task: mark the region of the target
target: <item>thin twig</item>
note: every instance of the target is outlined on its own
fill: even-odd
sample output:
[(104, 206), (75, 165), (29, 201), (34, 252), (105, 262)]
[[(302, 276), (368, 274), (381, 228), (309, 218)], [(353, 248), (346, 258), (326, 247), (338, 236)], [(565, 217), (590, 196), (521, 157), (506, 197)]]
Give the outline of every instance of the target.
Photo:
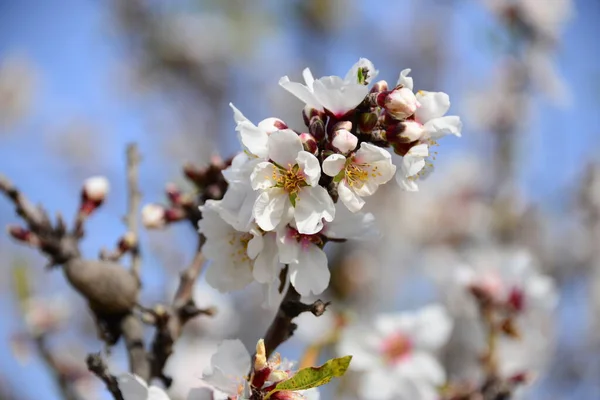
[(100, 353), (92, 353), (87, 356), (86, 362), (88, 369), (104, 382), (108, 390), (112, 395), (115, 400), (125, 400), (119, 388), (117, 378), (109, 372), (108, 368)]
[(61, 366), (57, 363), (56, 359), (47, 346), (45, 335), (39, 335), (34, 338), (34, 342), (38, 351), (38, 352), (47, 366), (51, 371), (54, 379), (59, 389), (63, 399), (68, 400), (79, 400), (79, 396), (74, 391), (66, 374), (61, 370)]
[(174, 307), (178, 308), (182, 307), (192, 299), (193, 293), (193, 288), (205, 262), (205, 258), (201, 250), (205, 240), (204, 236), (199, 236), (197, 250), (191, 263), (180, 275), (180, 282), (174, 298)]
[(136, 239), (136, 245), (131, 251), (132, 262), (131, 271), (140, 283), (140, 276), (141, 260), (138, 242), (139, 232), (138, 213), (140, 208), (141, 198), (141, 193), (139, 189), (139, 165), (141, 158), (136, 143), (128, 144), (127, 151), (127, 175), (128, 197), (128, 209), (126, 217), (125, 216), (128, 231), (134, 234)]

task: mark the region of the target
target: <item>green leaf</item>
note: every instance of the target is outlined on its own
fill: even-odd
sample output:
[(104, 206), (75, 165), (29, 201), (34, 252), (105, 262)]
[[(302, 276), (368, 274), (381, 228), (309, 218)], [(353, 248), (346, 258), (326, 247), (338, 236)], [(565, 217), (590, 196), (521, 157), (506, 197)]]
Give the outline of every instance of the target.
[(304, 368), (298, 371), (289, 379), (279, 382), (274, 389), (265, 396), (263, 400), (267, 400), (273, 393), (280, 391), (294, 391), (305, 390), (324, 385), (328, 383), (335, 377), (339, 377), (343, 376), (349, 367), (352, 356), (346, 356), (344, 357), (331, 359), (321, 366)]

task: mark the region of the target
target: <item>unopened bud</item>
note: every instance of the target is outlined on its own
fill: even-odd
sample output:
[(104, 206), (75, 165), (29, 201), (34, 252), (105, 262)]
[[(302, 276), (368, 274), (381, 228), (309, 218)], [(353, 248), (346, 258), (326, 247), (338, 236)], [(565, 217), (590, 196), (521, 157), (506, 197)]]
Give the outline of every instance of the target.
[(181, 191), (177, 185), (173, 183), (167, 183), (165, 187), (165, 191), (169, 200), (172, 204), (176, 205), (180, 204), (182, 195)]
[(306, 126), (309, 126), (311, 121), (313, 117), (321, 117), (321, 111), (317, 110), (311, 106), (307, 105), (303, 108), (302, 114), (304, 122)]
[(178, 208), (170, 208), (166, 210), (165, 211), (165, 218), (166, 222), (176, 222), (185, 219), (186, 215), (185, 211), (183, 209), (176, 207)]
[(301, 133), (299, 136), (302, 143), (305, 151), (309, 152), (312, 154), (316, 155), (318, 151), (318, 145), (316, 140), (312, 134), (308, 133)]
[(422, 125), (415, 121), (408, 120), (401, 123), (398, 123), (394, 125), (388, 126), (386, 130), (386, 140), (392, 143), (409, 143), (414, 142), (421, 139), (424, 135), (425, 131)]
[(358, 126), (361, 132), (365, 133), (369, 133), (374, 129), (378, 122), (378, 115), (375, 113), (364, 113), (359, 116)]
[(309, 133), (312, 134), (317, 141), (323, 140), (325, 136), (325, 126), (323, 120), (318, 116), (313, 116), (309, 124)]
[(274, 117), (273, 117), (262, 120), (257, 126), (259, 129), (269, 134), (281, 130), (289, 128), (283, 121)]
[(137, 244), (137, 240), (136, 235), (132, 232), (126, 232), (120, 240), (118, 244), (119, 249), (123, 252), (129, 251), (130, 249), (134, 248)]
[(525, 293), (519, 288), (513, 287), (510, 291), (507, 302), (508, 304), (514, 311), (519, 312), (523, 311), (525, 307)]
[(338, 151), (343, 154), (345, 154), (355, 149), (358, 143), (358, 138), (353, 134), (349, 131), (345, 129), (340, 129), (334, 132), (334, 136), (331, 145)]
[(256, 349), (256, 353), (254, 363), (254, 370), (256, 371), (260, 371), (266, 368), (267, 367), (266, 350), (265, 346), (264, 341), (265, 340), (261, 339), (257, 342)]
[(109, 189), (109, 182), (105, 177), (101, 176), (95, 176), (97, 177), (92, 177), (85, 180), (83, 186), (83, 193), (84, 200), (88, 200), (97, 203), (101, 203), (105, 198), (108, 193)]
[(409, 117), (414, 114), (417, 109), (420, 105), (414, 94), (410, 89), (402, 87), (391, 91), (380, 93), (377, 97), (377, 104), (382, 107), (384, 107), (389, 114), (395, 119), (402, 120)]
[(400, 156), (404, 156), (409, 152), (411, 148), (417, 144), (419, 143), (415, 142), (405, 143), (395, 142), (389, 142), (392, 144), (394, 152), (398, 155)]
[(159, 229), (164, 227), (166, 223), (166, 210), (163, 206), (156, 204), (147, 204), (142, 208), (141, 212), (141, 216), (142, 222), (145, 227), (149, 229)]
[(225, 168), (225, 163), (223, 159), (220, 155), (216, 154), (212, 154), (210, 158), (210, 164), (219, 168)]
[(380, 80), (374, 84), (370, 92), (372, 93), (376, 93), (383, 92), (388, 90), (388, 85), (386, 81), (384, 80)]
[(36, 235), (29, 230), (17, 225), (7, 225), (7, 231), (11, 236), (17, 240), (28, 243), (34, 245), (36, 245), (40, 242)]

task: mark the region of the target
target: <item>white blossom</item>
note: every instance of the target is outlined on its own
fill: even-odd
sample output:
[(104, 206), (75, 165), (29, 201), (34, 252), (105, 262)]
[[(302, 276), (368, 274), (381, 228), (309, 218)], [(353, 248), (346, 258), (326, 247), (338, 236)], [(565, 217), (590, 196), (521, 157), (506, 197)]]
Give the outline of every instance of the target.
[(372, 71), (372, 63), (365, 59), (360, 59), (350, 70), (347, 74), (345, 79), (335, 76), (327, 76), (315, 80), (309, 68), (303, 69), (303, 77), (305, 81), (305, 85), (295, 82), (291, 82), (287, 76), (282, 77), (279, 82), (279, 85), (300, 99), (307, 105), (316, 109), (329, 111), (337, 117), (341, 117), (361, 103), (367, 95), (369, 90), (367, 86), (363, 83), (358, 83), (358, 69), (364, 67), (370, 68), (367, 80), (376, 76), (376, 71)]
[(318, 159), (310, 153), (304, 151), (300, 138), (292, 130), (284, 130), (273, 133), (269, 138), (268, 146), (270, 162), (261, 162), (255, 168), (251, 176), (252, 186), (255, 190), (261, 191), (254, 205), (253, 214), (259, 227), (266, 231), (273, 231), (279, 226), (294, 220), (299, 232), (305, 234), (313, 234), (321, 230), (324, 221), (332, 221), (334, 217), (334, 209), (333, 202), (326, 189), (318, 185), (321, 173), (321, 169)]
[(339, 182), (338, 187), (338, 192), (340, 199), (350, 211), (355, 212), (359, 210), (364, 206), (365, 202), (362, 197), (370, 196), (374, 194), (379, 186), (387, 182), (393, 177), (396, 170), (396, 166), (392, 164), (391, 155), (385, 150), (369, 143), (362, 142), (359, 150), (347, 157), (340, 154), (332, 154), (323, 161), (323, 172), (328, 175), (334, 177), (335, 181)]
[(434, 400), (438, 398), (437, 388), (445, 383), (445, 371), (436, 358), (436, 354), (447, 341), (452, 330), (452, 321), (441, 305), (431, 305), (414, 312), (378, 315), (370, 324), (351, 325), (343, 331), (337, 350), (339, 354), (353, 354), (353, 361), (350, 368), (362, 372), (358, 390), (361, 399), (385, 400), (389, 399), (400, 400)]
[(450, 103), (449, 96), (443, 92), (436, 92), (420, 91), (416, 93), (416, 98), (420, 106), (415, 113), (415, 121), (423, 125), (425, 132), (425, 138), (435, 140), (439, 139), (444, 136), (450, 134), (461, 137), (462, 122), (458, 116), (444, 116), (450, 107)]
[(236, 130), (239, 134), (241, 142), (246, 149), (253, 155), (260, 158), (266, 158), (268, 155), (268, 149), (267, 144), (269, 135), (278, 130), (287, 128), (286, 124), (282, 121), (276, 118), (268, 118), (262, 121), (256, 126), (249, 120), (230, 102), (230, 106), (234, 113), (234, 119), (237, 123)]
[(141, 213), (142, 224), (149, 229), (158, 229), (163, 228), (166, 224), (166, 211), (164, 207), (160, 205), (156, 204), (147, 204), (142, 208)]
[(418, 187), (416, 180), (420, 175), (426, 166), (426, 159), (429, 155), (429, 149), (427, 144), (423, 143), (412, 147), (403, 157), (400, 166), (396, 172), (396, 180), (402, 189), (409, 191), (418, 191)]

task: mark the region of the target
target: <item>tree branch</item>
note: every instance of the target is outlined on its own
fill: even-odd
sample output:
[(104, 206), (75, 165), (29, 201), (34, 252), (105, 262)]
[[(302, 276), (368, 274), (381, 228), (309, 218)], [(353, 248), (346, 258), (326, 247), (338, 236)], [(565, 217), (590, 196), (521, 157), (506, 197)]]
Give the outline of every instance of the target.
[(127, 146), (127, 175), (128, 197), (128, 210), (125, 218), (128, 231), (134, 234), (136, 240), (136, 244), (130, 251), (132, 259), (131, 271), (136, 278), (141, 282), (140, 277), (141, 260), (138, 241), (139, 235), (139, 226), (138, 217), (141, 201), (141, 193), (139, 189), (139, 165), (141, 158), (136, 144), (132, 143)]
[(125, 400), (119, 388), (117, 378), (109, 372), (106, 364), (102, 358), (100, 353), (92, 353), (87, 356), (86, 362), (88, 369), (104, 382), (108, 390), (112, 395), (115, 400)]
[(264, 340), (267, 357), (269, 357), (279, 345), (288, 340), (293, 334), (298, 325), (292, 322), (294, 318), (304, 312), (311, 312), (316, 316), (320, 316), (325, 312), (326, 307), (331, 303), (318, 300), (311, 304), (305, 304), (300, 301), (301, 295), (290, 285), (280, 305), (276, 315), (265, 335)]

